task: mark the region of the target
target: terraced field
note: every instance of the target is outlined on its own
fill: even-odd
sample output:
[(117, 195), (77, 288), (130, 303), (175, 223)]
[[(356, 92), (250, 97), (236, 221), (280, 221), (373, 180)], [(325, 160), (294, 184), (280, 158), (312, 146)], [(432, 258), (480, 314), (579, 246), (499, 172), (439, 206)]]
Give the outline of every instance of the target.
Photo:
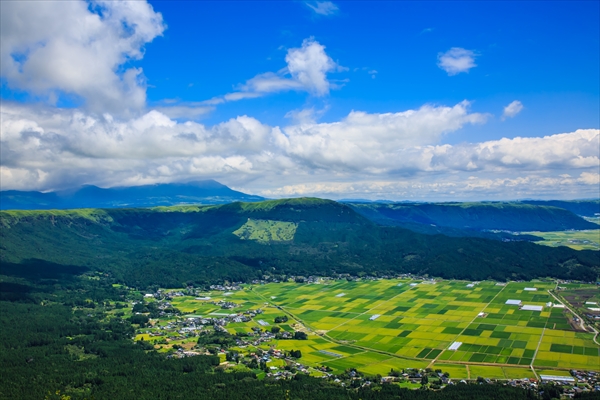
[[(249, 331), (262, 320), (272, 325), (280, 325), (283, 330), (305, 330), (310, 333), (308, 340), (281, 340), (267, 343), (281, 349), (298, 349), (302, 351), (302, 362), (311, 365), (326, 365), (338, 372), (353, 367), (368, 373), (385, 375), (392, 369), (433, 367), (448, 371), (455, 378), (473, 378), (480, 376), (495, 378), (513, 378), (534, 377), (534, 370), (566, 371), (573, 368), (600, 370), (599, 348), (592, 340), (592, 334), (573, 331), (566, 317), (566, 309), (547, 305), (554, 300), (546, 290), (556, 287), (552, 282), (512, 282), (505, 284), (492, 282), (381, 280), (356, 282), (328, 281), (317, 284), (278, 283), (251, 286), (224, 296), (222, 292), (208, 293), (212, 300), (226, 299), (241, 305), (230, 311), (220, 310), (217, 306), (189, 298), (178, 298), (172, 304), (186, 312), (207, 316), (216, 312), (236, 312), (261, 307), (265, 312), (251, 322), (228, 324), (227, 329), (231, 332)], [(291, 318), (284, 324), (274, 324), (274, 317), (286, 314)], [(519, 300), (522, 306), (506, 304), (508, 300)], [(528, 311), (522, 308), (541, 306), (541, 311)]]

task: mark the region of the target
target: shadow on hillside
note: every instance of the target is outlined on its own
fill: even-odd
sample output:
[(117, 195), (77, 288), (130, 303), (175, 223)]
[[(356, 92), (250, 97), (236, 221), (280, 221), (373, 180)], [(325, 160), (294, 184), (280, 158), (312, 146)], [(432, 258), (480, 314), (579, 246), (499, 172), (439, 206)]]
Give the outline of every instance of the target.
[(32, 292), (32, 287), (25, 285), (9, 282), (0, 282), (0, 301), (12, 301), (10, 302), (18, 301), (33, 301), (33, 299), (30, 295), (31, 290)]
[(89, 270), (89, 268), (80, 266), (66, 265), (58, 264), (43, 260), (37, 259), (29, 259), (18, 263), (0, 262), (0, 274), (3, 275), (27, 279), (29, 281), (38, 284), (49, 283), (44, 281), (61, 279), (62, 281), (72, 279), (75, 275), (79, 275)]

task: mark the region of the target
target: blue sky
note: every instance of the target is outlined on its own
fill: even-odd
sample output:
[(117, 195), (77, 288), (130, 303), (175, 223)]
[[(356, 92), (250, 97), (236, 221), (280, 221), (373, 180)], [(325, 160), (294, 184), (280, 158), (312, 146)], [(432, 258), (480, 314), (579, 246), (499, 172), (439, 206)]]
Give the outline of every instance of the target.
[(244, 191), (272, 197), (311, 195), (334, 198), (351, 197), (432, 200), (598, 197), (599, 172), (600, 84), (599, 2), (298, 2), (70, 2), (2, 2), (2, 189), (52, 190), (84, 184), (115, 186), (213, 178)]

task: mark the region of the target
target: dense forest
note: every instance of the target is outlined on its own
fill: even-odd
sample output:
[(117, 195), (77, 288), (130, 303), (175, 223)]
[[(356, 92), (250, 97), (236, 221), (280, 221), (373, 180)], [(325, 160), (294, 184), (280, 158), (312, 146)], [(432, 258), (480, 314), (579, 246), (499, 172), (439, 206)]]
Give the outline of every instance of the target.
[(227, 372), (219, 367), (219, 358), (215, 356), (197, 356), (180, 359), (167, 357), (154, 351), (151, 345), (130, 340), (135, 329), (129, 321), (118, 318), (108, 318), (104, 311), (116, 301), (123, 301), (124, 291), (111, 285), (110, 278), (96, 279), (97, 275), (75, 275), (80, 271), (51, 269), (43, 274), (24, 275), (18, 278), (0, 275), (2, 290), (0, 321), (0, 398), (7, 399), (186, 399), (190, 398), (207, 399), (415, 399), (526, 399), (537, 398), (537, 394), (522, 389), (495, 385), (469, 385), (461, 384), (438, 391), (403, 389), (396, 385), (376, 383), (368, 388), (346, 389), (328, 380), (299, 375), (291, 380), (258, 379), (253, 372)]
[[(0, 244), (2, 268), (9, 276), (23, 269), (41, 273), (50, 265), (81, 271), (96, 270), (109, 273), (121, 282), (130, 286), (142, 288), (160, 283), (164, 286), (179, 287), (188, 283), (202, 284), (219, 281), (250, 281), (265, 276), (294, 276), (346, 274), (383, 276), (409, 273), (453, 279), (481, 280), (485, 279), (508, 280), (548, 277), (594, 281), (598, 277), (600, 254), (594, 251), (577, 251), (564, 247), (552, 248), (525, 242), (505, 242), (475, 238), (419, 234), (402, 228), (378, 225), (362, 216), (346, 205), (320, 199), (298, 199), (251, 203), (235, 203), (219, 206), (160, 207), (151, 209), (87, 209), (64, 211), (20, 211), (0, 212)], [(270, 238), (264, 242), (235, 235), (243, 227), (254, 230), (250, 236)]]

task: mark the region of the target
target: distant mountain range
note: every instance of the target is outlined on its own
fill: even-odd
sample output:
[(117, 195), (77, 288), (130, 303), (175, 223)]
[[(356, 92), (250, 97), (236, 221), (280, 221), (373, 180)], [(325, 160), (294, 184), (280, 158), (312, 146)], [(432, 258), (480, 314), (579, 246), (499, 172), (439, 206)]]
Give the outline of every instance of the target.
[(213, 180), (207, 180), (187, 183), (175, 183), (125, 187), (102, 188), (90, 185), (74, 190), (51, 192), (44, 193), (35, 191), (0, 191), (0, 209), (4, 210), (17, 209), (23, 210), (46, 209), (110, 208), (126, 208), (166, 206), (189, 204), (223, 204), (237, 201), (252, 202), (265, 200), (263, 197), (247, 194), (233, 190), (226, 186)]
[[(542, 240), (538, 237), (529, 235), (514, 236), (509, 232), (548, 231), (599, 229), (598, 225), (586, 220), (580, 216), (593, 217), (600, 213), (600, 200), (554, 201), (525, 200), (510, 202), (436, 203), (394, 202), (387, 200), (372, 201), (361, 199), (348, 199), (337, 202), (346, 204), (359, 214), (380, 225), (400, 227), (416, 232), (431, 235), (441, 234), (453, 237), (477, 237), (507, 241), (520, 240), (531, 241)], [(173, 183), (126, 187), (100, 188), (96, 186), (84, 186), (75, 190), (51, 192), (0, 191), (0, 210), (37, 210), (94, 208), (98, 209), (121, 208), (138, 208), (200, 204), (206, 205), (225, 204), (237, 202), (257, 202), (265, 200), (263, 197), (242, 193), (213, 180), (185, 183)]]
[[(552, 231), (598, 229), (599, 225), (586, 220), (580, 216), (592, 217), (600, 211), (600, 200), (582, 200), (580, 201), (551, 201), (451, 203), (346, 203), (363, 216), (382, 225), (396, 226), (427, 234), (444, 234), (448, 236), (474, 236), (491, 238), (500, 234), (506, 238), (511, 238), (511, 234), (505, 232)], [(490, 231), (505, 231), (504, 234)]]

